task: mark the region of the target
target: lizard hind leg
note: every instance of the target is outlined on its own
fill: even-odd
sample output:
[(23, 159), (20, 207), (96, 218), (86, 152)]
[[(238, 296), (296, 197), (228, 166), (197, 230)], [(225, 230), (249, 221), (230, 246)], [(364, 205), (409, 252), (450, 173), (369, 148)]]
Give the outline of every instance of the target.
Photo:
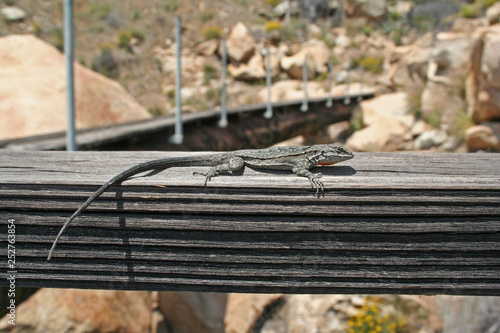
[(231, 157), (227, 163), (223, 163), (213, 167), (206, 173), (198, 172), (193, 172), (193, 175), (201, 175), (205, 177), (205, 181), (204, 186), (206, 186), (209, 181), (214, 177), (218, 176), (222, 173), (229, 173), (240, 170), (244, 167), (245, 163), (241, 157)]

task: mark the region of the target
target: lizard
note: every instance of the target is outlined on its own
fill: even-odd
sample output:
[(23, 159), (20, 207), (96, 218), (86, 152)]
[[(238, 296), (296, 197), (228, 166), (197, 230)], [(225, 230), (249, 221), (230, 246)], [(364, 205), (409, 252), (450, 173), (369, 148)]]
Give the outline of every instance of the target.
[(315, 167), (335, 164), (353, 158), (353, 154), (343, 146), (332, 144), (319, 144), (308, 146), (291, 146), (275, 147), (264, 149), (253, 149), (180, 157), (170, 157), (148, 161), (131, 167), (112, 178), (95, 191), (68, 219), (61, 228), (52, 245), (47, 260), (51, 259), (58, 241), (64, 231), (75, 218), (97, 198), (109, 188), (126, 180), (135, 175), (148, 171), (161, 171), (173, 167), (190, 167), (207, 166), (211, 167), (207, 173), (195, 172), (192, 175), (201, 175), (205, 177), (204, 187), (213, 178), (222, 173), (231, 173), (242, 169), (246, 166), (256, 169), (264, 169), (287, 170), (294, 172), (297, 176), (308, 178), (318, 197), (324, 192), (324, 186), (320, 180), (322, 173), (313, 173), (309, 170)]

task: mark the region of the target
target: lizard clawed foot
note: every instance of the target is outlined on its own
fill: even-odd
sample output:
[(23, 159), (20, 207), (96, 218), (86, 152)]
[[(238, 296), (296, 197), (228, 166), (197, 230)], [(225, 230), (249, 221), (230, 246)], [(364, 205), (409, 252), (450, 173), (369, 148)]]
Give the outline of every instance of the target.
[(323, 183), (318, 179), (322, 177), (322, 174), (320, 173), (316, 174), (314, 174), (309, 177), (308, 177), (311, 183), (312, 188), (315, 189), (316, 189), (316, 194), (318, 198), (321, 196), (321, 193), (324, 197), (324, 187)]
[(206, 173), (197, 172), (193, 172), (193, 175), (200, 175), (205, 177), (204, 187), (205, 186), (207, 186), (207, 183), (213, 178), (211, 177), (215, 177), (219, 176), (219, 171), (215, 170), (213, 170)]

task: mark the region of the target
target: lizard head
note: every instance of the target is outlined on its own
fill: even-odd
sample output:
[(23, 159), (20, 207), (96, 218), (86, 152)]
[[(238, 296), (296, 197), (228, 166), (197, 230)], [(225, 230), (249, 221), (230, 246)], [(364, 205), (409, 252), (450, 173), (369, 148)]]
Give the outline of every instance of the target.
[(354, 154), (347, 149), (339, 145), (330, 144), (332, 145), (320, 145), (314, 146), (317, 148), (316, 155), (317, 165), (330, 165), (338, 163), (353, 158)]

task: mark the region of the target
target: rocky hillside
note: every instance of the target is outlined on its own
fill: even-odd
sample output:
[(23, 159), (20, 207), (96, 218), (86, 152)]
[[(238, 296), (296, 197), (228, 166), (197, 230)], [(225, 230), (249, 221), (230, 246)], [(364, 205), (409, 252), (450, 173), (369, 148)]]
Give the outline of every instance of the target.
[[(231, 1), (227, 0), (185, 1), (170, 0), (151, 2), (129, 1), (125, 2), (81, 0), (75, 2), (76, 36), (76, 55), (80, 63), (118, 81), (144, 106), (154, 115), (172, 113), (174, 103), (175, 49), (173, 31), (175, 16), (181, 17), (183, 24), (183, 106), (186, 111), (198, 111), (219, 105), (221, 84), (220, 39), (226, 36), (229, 56), (228, 101), (230, 106), (266, 101), (267, 96), (264, 85), (266, 52), (269, 46), (273, 81), (272, 100), (301, 99), (302, 64), (307, 56), (308, 72), (308, 97), (327, 96), (327, 64), (332, 60), (336, 83), (334, 94), (346, 93), (346, 79), (351, 80), (350, 93), (357, 93), (361, 88), (374, 90), (378, 98), (363, 103), (359, 113), (347, 128), (350, 137), (346, 144), (355, 151), (381, 151), (433, 149), (442, 151), (469, 150), (500, 150), (500, 129), (496, 120), (500, 117), (499, 100), (498, 21), (500, 3), (494, 0), (460, 1), (456, 0), (418, 1), (359, 0)], [(0, 24), (0, 34), (31, 33), (62, 49), (62, 8), (57, 1), (2, 0), (1, 11), (5, 19)], [(336, 141), (338, 137), (328, 137), (327, 141)], [(338, 133), (333, 127), (329, 132)]]

